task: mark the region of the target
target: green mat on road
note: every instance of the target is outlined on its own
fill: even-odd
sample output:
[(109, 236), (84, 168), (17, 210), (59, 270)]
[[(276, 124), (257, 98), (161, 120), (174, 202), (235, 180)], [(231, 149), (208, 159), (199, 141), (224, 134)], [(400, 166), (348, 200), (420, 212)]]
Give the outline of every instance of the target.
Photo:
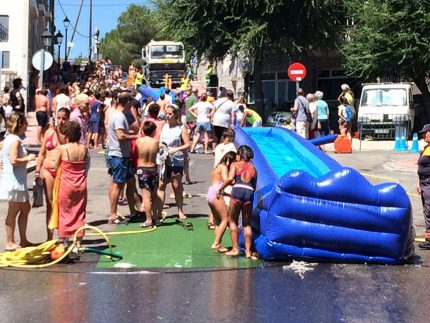
[[(194, 230), (190, 231), (185, 229), (172, 218), (168, 218), (162, 225), (152, 232), (137, 234), (128, 234), (111, 236), (110, 240), (116, 252), (120, 252), (123, 257), (121, 261), (112, 261), (102, 255), (97, 265), (97, 268), (109, 269), (118, 268), (157, 268), (161, 269), (186, 268), (247, 268), (262, 267), (262, 263), (260, 260), (254, 261), (247, 259), (242, 255), (239, 257), (231, 257), (214, 252), (210, 247), (213, 241), (214, 235), (213, 231), (207, 229), (207, 218), (187, 219), (187, 222), (192, 222)], [(116, 232), (120, 231), (124, 231), (142, 230), (134, 223), (127, 226), (116, 226)], [(230, 235), (227, 229), (223, 239), (223, 243), (226, 247), (231, 245)]]

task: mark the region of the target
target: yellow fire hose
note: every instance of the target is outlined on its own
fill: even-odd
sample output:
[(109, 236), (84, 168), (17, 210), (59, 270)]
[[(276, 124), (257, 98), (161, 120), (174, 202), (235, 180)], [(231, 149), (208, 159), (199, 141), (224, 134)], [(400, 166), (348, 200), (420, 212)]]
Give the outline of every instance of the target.
[(0, 253), (0, 268), (10, 267), (30, 269), (45, 268), (56, 264), (65, 259), (76, 246), (77, 240), (77, 235), (83, 230), (92, 230), (97, 232), (86, 234), (88, 236), (102, 236), (107, 243), (111, 254), (113, 254), (112, 246), (107, 235), (139, 234), (151, 232), (156, 230), (156, 227), (146, 230), (141, 230), (118, 232), (105, 232), (93, 226), (85, 225), (78, 229), (74, 234), (72, 243), (61, 257), (55, 260), (50, 261), (50, 252), (57, 243), (57, 240), (48, 241), (38, 246), (22, 248), (12, 252), (8, 252)]

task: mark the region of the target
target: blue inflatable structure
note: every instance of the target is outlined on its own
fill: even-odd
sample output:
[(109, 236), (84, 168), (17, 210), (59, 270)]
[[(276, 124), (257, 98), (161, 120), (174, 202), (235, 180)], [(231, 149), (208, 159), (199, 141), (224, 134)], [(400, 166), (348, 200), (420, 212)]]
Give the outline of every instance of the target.
[(312, 144), (291, 131), (283, 128), (237, 128), (235, 143), (238, 147), (244, 143), (254, 150), (254, 164), (258, 172), (258, 178), (252, 222), (255, 248), (264, 260), (285, 260), (298, 259), (310, 261), (358, 262), (397, 264), (404, 262), (413, 252), (411, 246), (413, 239), (411, 232), (412, 222), (411, 203), (405, 191), (400, 185), (393, 183), (373, 185), (354, 169), (343, 167)]
[[(158, 89), (153, 88), (145, 86), (146, 85), (142, 85), (137, 89), (139, 93), (141, 93), (144, 98), (147, 99), (148, 97), (152, 97), (156, 102), (158, 100), (161, 94), (165, 94), (165, 87), (161, 87)], [(175, 102), (175, 93), (172, 91), (171, 90), (169, 94), (172, 99), (172, 102)]]
[(143, 97), (147, 99), (148, 97), (152, 97), (156, 102), (158, 100), (160, 95), (160, 91), (159, 89), (157, 90), (151, 88), (143, 85), (142, 85), (138, 88), (138, 92), (142, 94)]
[(310, 142), (316, 146), (324, 145), (325, 144), (332, 143), (337, 139), (337, 135), (335, 134), (330, 134), (325, 136), (312, 139), (309, 140), (309, 142)]

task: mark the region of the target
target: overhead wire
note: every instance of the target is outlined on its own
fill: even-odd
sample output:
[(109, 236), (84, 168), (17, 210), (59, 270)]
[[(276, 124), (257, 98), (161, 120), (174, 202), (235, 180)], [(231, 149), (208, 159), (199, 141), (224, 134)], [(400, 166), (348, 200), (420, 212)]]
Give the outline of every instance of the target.
[[(94, 34), (86, 35), (80, 32), (77, 28), (82, 9), (83, 6), (87, 7), (91, 5), (84, 5), (84, 0), (81, 0), (80, 4), (61, 3), (61, 1), (57, 0), (57, 4), (58, 4), (65, 17), (69, 17), (68, 16), (65, 11), (63, 5), (66, 6), (79, 6), (79, 11), (76, 20), (75, 24), (70, 23), (71, 28), (72, 26), (73, 31), (72, 36), (70, 42), (73, 42), (75, 34), (75, 33), (84, 38), (89, 39), (90, 39), (96, 35), (97, 31), (95, 30)], [(124, 3), (106, 4), (91, 4), (92, 7), (115, 7), (119, 6), (142, 5), (148, 5), (147, 1), (135, 2), (137, 1), (133, 2)], [(69, 56), (71, 49), (72, 48), (68, 48), (67, 51), (67, 57)]]
[[(80, 16), (81, 11), (83, 6), (83, 0), (81, 0), (80, 8), (78, 14), (78, 16), (76, 22), (76, 26), (74, 25), (70, 22), (70, 26), (72, 27), (74, 32), (75, 32), (82, 37), (87, 38), (91, 37), (83, 34), (77, 30), (77, 26)], [(65, 17), (69, 17), (68, 16), (65, 11), (62, 4), (61, 4), (60, 0), (57, 0), (60, 7)], [(73, 41), (73, 34), (72, 37), (71, 41)], [(92, 38), (95, 35), (91, 35)]]
[[(93, 4), (93, 7), (112, 7), (121, 6), (140, 5), (147, 5), (147, 1), (136, 2), (136, 1), (134, 2), (123, 3), (107, 4)], [(76, 6), (80, 6), (77, 4), (67, 3), (63, 3), (64, 6), (72, 6), (70, 7)], [(85, 7), (90, 6), (88, 5), (84, 5)], [(60, 2), (60, 0), (58, 0), (56, 1)]]

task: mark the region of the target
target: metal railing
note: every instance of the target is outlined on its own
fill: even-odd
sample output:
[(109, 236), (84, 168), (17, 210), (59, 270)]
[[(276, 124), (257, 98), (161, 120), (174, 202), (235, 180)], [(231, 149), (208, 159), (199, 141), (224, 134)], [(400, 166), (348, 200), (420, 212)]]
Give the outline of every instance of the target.
[(410, 116), (403, 114), (363, 114), (358, 117), (357, 120), (359, 134), (360, 146), (361, 151), (361, 143), (362, 139), (380, 140), (397, 139), (402, 138), (407, 141), (410, 131), (411, 123)]

